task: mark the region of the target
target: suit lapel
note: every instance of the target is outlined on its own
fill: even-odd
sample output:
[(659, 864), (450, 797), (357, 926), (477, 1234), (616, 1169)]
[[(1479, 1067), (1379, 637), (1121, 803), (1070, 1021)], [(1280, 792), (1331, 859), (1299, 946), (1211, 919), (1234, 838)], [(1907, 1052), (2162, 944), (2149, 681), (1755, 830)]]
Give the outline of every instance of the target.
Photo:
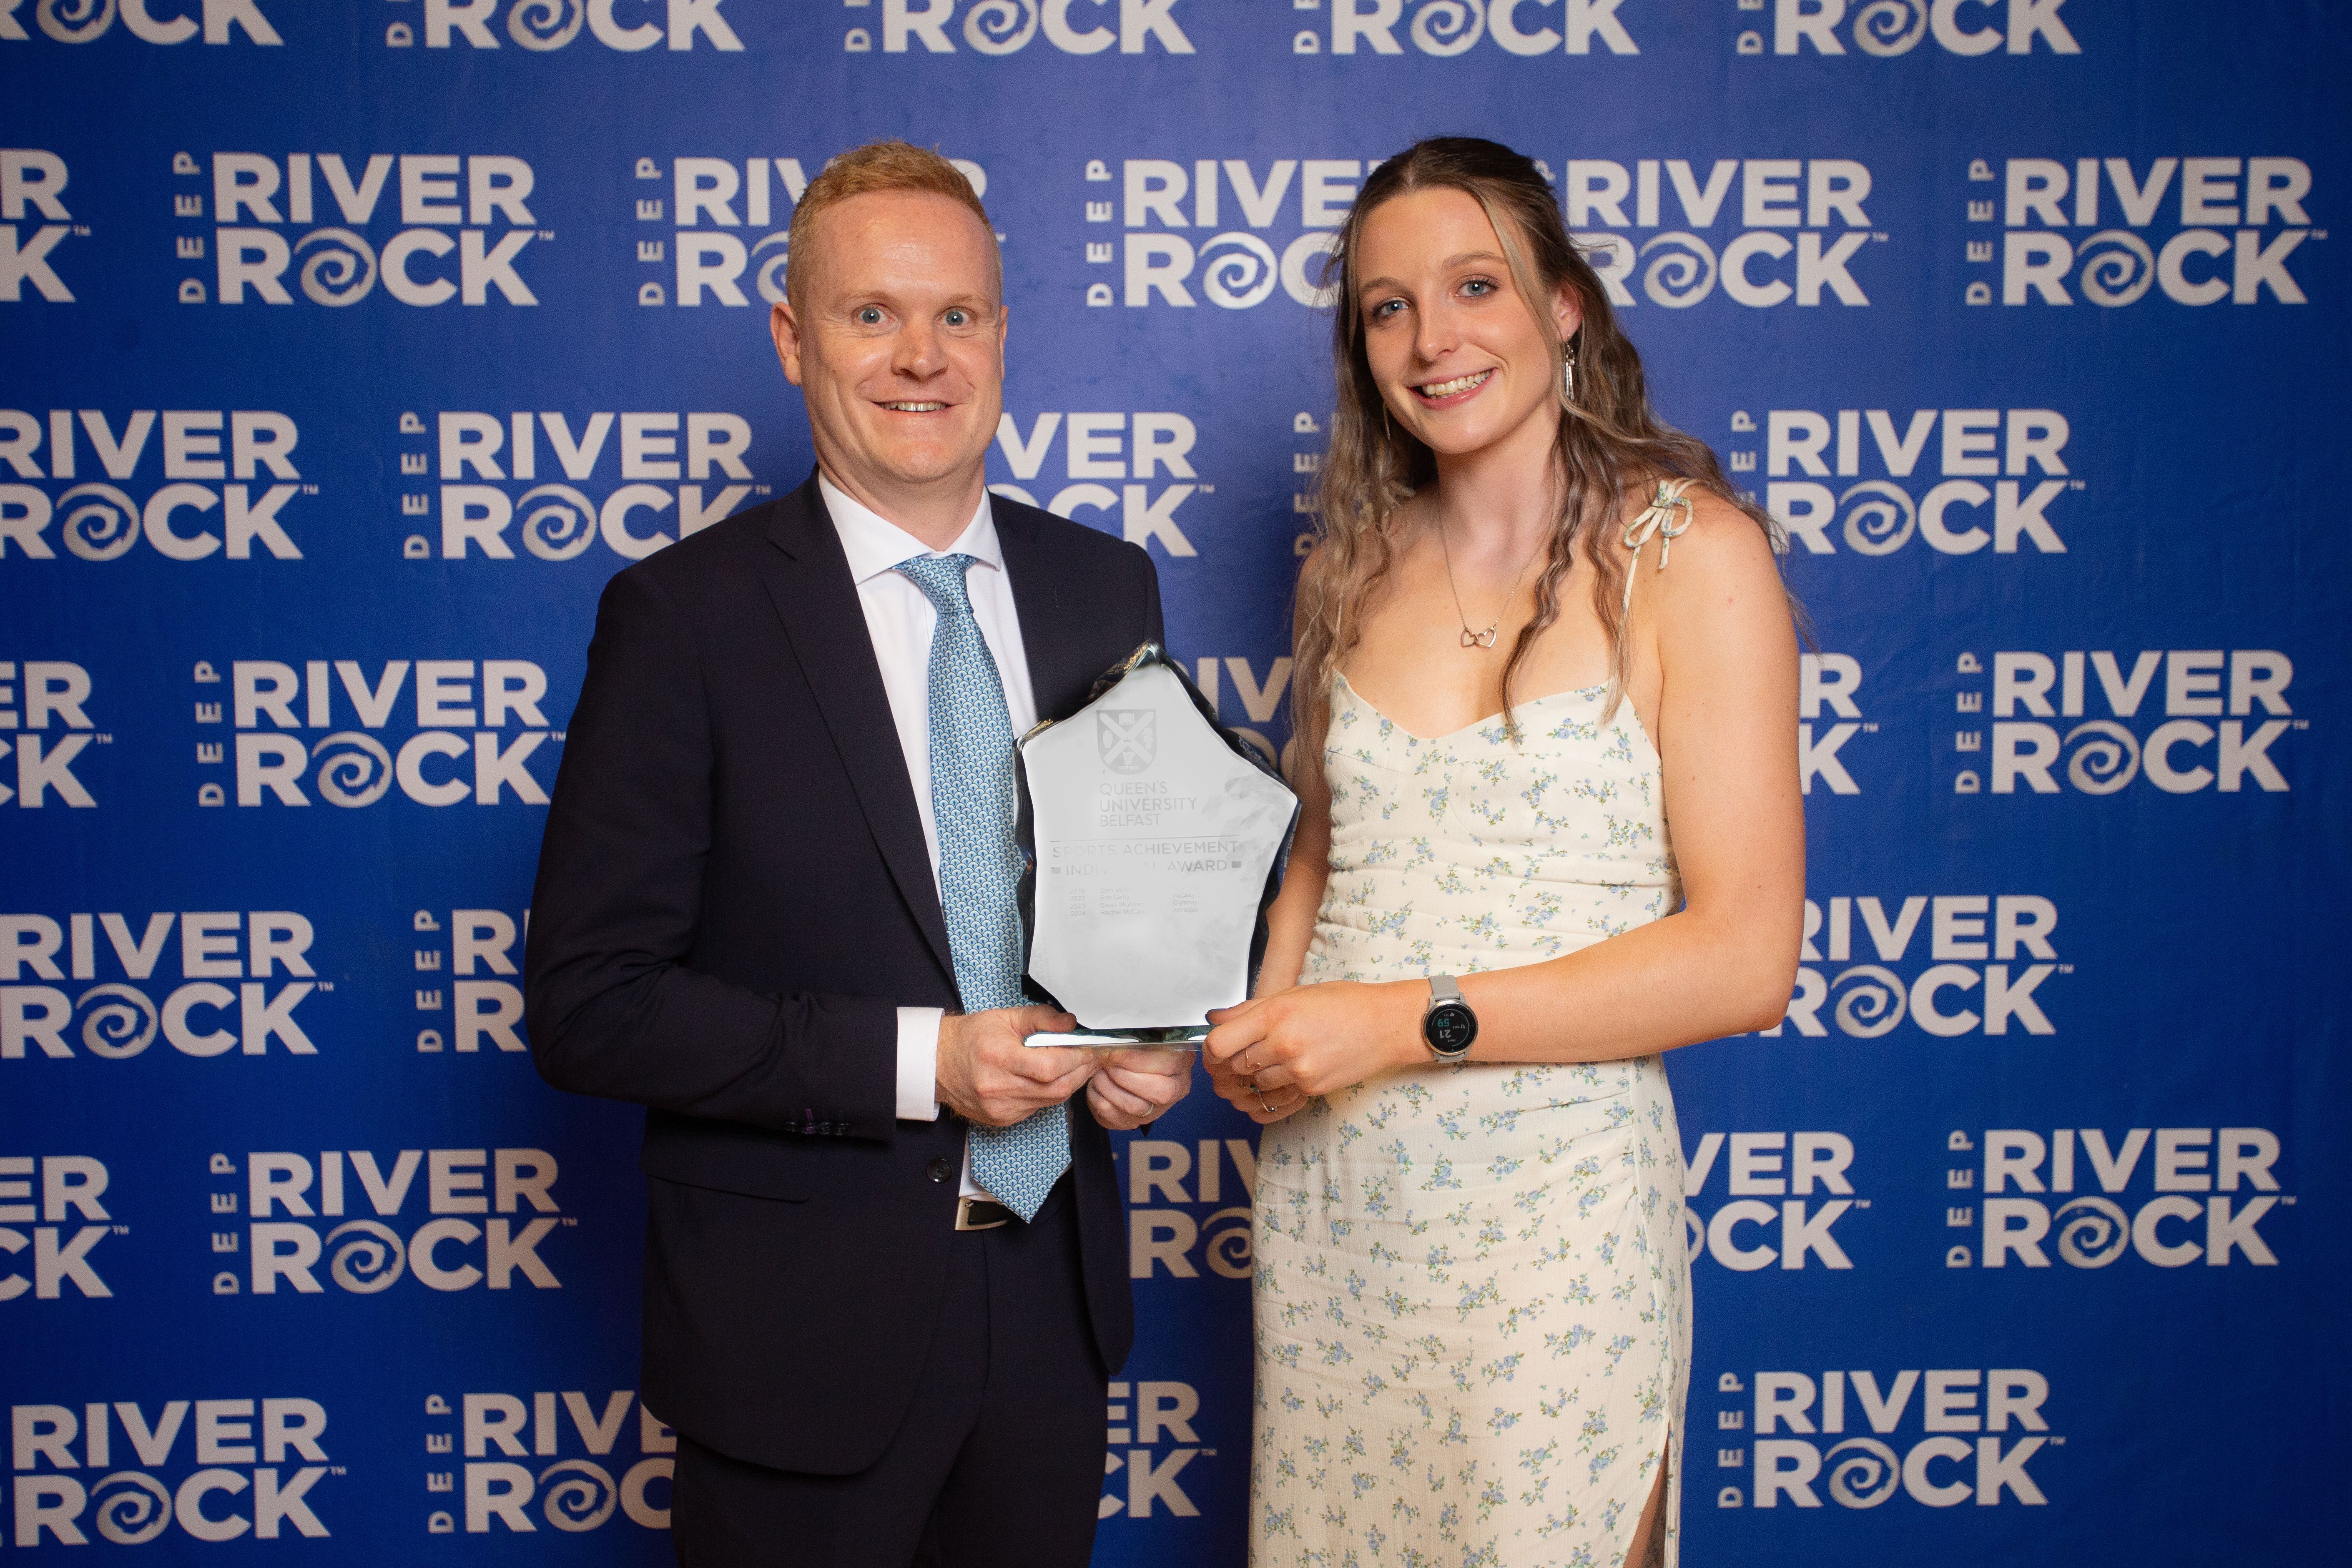
[(763, 581), (857, 795), (868, 826), (901, 895), (911, 909), (944, 973), (953, 981), (953, 960), (914, 794), (854, 580), (814, 476), (799, 489), (782, 500), (765, 531), (775, 551), (762, 565)]
[(1034, 523), (1000, 498), (992, 498), (992, 513), (1004, 556), (1040, 721), (1065, 719), (1083, 701), (1093, 682), (1114, 658), (1096, 659), (1080, 616), (1066, 600), (1062, 580), (1067, 575), (1038, 541)]

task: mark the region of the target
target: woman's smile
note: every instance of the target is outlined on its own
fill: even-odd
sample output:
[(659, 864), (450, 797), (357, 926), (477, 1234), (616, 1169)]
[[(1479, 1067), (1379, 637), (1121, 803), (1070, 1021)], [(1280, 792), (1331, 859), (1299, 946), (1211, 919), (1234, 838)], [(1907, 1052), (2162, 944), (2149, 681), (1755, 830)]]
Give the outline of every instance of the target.
[(1441, 381), (1421, 384), (1412, 388), (1417, 399), (1427, 408), (1451, 407), (1460, 405), (1477, 394), (1492, 377), (1496, 367), (1489, 368)]

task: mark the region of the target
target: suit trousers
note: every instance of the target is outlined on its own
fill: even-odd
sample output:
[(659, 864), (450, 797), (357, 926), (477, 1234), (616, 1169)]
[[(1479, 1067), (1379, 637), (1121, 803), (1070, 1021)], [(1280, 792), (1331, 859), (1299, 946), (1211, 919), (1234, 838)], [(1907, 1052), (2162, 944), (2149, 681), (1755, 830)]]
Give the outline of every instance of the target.
[(1082, 1568), (1091, 1555), (1102, 1482), (1107, 1374), (1098, 1359), (1086, 1302), (1071, 1180), (1064, 1176), (1033, 1222), (955, 1235), (937, 1325), (913, 1404), (880, 1458), (866, 1469), (842, 1477), (782, 1471), (728, 1458), (679, 1433), (672, 1505), (673, 1546), (684, 1568)]

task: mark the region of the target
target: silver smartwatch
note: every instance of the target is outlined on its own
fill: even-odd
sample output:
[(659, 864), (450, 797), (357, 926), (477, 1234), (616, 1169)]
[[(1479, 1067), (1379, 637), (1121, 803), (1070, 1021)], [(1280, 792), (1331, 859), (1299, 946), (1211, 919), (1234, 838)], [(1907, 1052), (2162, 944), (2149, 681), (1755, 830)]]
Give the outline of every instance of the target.
[(1423, 1037), (1436, 1061), (1456, 1064), (1466, 1058), (1478, 1034), (1477, 1017), (1466, 1003), (1454, 976), (1436, 976), (1430, 979), (1431, 1000), (1423, 1022)]

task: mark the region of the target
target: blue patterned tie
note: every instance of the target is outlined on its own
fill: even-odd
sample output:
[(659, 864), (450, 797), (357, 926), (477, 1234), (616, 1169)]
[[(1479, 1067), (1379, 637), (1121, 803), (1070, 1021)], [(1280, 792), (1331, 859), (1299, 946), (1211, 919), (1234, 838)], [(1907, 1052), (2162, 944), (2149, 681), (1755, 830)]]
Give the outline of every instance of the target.
[[(895, 567), (925, 595), (938, 613), (928, 668), (930, 788), (940, 856), (939, 875), (958, 989), (966, 1011), (1024, 1005), (1022, 934), (1016, 896), (1024, 859), (1015, 838), (1014, 740), (998, 669), (973, 616), (965, 581), (974, 557), (957, 554), (912, 558)], [(971, 1128), (971, 1175), (979, 1184), (1026, 1221), (1033, 1219), (1070, 1160), (1066, 1109), (1055, 1104), (1008, 1128)]]

